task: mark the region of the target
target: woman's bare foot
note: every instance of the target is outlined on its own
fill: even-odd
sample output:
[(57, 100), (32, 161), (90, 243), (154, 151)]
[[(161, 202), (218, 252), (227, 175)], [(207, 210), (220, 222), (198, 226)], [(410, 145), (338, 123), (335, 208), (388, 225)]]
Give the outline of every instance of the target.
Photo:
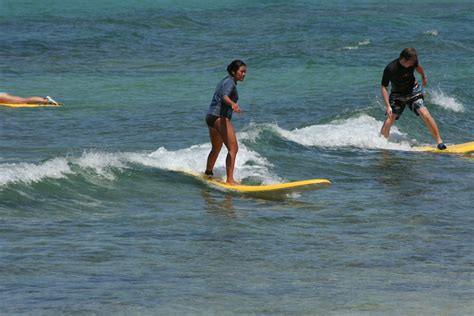
[(226, 184), (234, 186), (237, 186), (241, 184), (233, 180), (227, 180)]

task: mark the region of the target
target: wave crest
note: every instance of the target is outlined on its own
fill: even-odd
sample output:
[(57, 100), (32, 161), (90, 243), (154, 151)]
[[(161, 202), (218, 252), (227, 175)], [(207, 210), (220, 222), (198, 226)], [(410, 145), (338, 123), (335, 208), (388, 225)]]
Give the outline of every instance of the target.
[(367, 115), (364, 114), (358, 117), (334, 121), (328, 124), (315, 125), (289, 131), (275, 125), (275, 131), (283, 138), (296, 143), (306, 146), (333, 148), (354, 147), (368, 149), (375, 149), (410, 150), (410, 145), (405, 134), (399, 131), (396, 126), (392, 127), (391, 134), (391, 140), (401, 141), (396, 143), (388, 140), (379, 134), (383, 123)]
[(64, 158), (55, 158), (39, 164), (25, 163), (17, 163), (0, 164), (0, 187), (15, 183), (20, 183), (29, 184), (38, 182), (46, 178), (52, 178), (57, 179), (66, 177), (69, 174), (73, 173), (69, 166), (68, 161)]
[[(152, 152), (117, 152), (89, 151), (83, 152), (81, 156), (76, 158), (70, 158), (58, 157), (42, 163), (14, 163), (0, 164), (0, 188), (14, 184), (24, 184), (28, 185), (49, 179), (67, 178), (68, 176), (94, 173), (95, 176), (111, 180), (116, 179), (116, 170), (133, 169), (134, 165), (138, 165), (166, 170), (179, 171), (190, 170), (201, 173), (205, 168), (207, 156), (211, 148), (210, 144), (193, 145), (188, 148), (172, 151), (162, 147)], [(269, 169), (272, 165), (268, 160), (241, 144), (236, 162), (236, 169), (240, 171), (235, 175), (238, 182), (248, 177), (258, 178), (265, 184), (279, 182), (280, 178), (272, 174)], [(215, 173), (217, 177), (225, 178), (226, 171), (225, 164), (226, 151), (224, 147), (215, 166)]]

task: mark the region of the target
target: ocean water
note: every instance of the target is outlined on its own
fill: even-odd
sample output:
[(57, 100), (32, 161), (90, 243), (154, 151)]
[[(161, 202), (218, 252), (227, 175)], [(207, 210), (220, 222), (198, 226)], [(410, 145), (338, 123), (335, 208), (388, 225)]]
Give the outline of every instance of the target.
[[(0, 0), (0, 91), (22, 96), (51, 95), (65, 104), (62, 108), (0, 109), (0, 314), (86, 314), (311, 314), (465, 315), (474, 313), (474, 219), (473, 215), (474, 155), (415, 154), (412, 147), (434, 143), (423, 122), (406, 110), (387, 141), (378, 134), (385, 116), (379, 88), (383, 69), (404, 47), (415, 46), (429, 78), (426, 102), (447, 144), (473, 141), (474, 9), (473, 1), (340, 1), (144, 1)], [(331, 179), (331, 187), (277, 199), (258, 198), (216, 190), (178, 171), (185, 169), (203, 171), (210, 144), (204, 118), (217, 82), (225, 76), (227, 63), (238, 58), (248, 63), (248, 77), (238, 86), (243, 113), (233, 117), (240, 145), (235, 178), (243, 182), (272, 183), (309, 178)], [(224, 149), (214, 172), (224, 177)]]

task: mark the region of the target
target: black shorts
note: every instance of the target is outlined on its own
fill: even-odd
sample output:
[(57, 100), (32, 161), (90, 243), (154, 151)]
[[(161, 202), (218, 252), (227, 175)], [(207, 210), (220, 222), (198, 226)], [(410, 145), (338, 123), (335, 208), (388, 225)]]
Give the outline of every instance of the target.
[(424, 101), (424, 95), (422, 89), (416, 83), (413, 88), (412, 93), (407, 95), (402, 95), (392, 92), (390, 95), (390, 104), (393, 112), (396, 116), (397, 121), (405, 109), (407, 104), (411, 110), (418, 116), (419, 116), (418, 110), (425, 106)]
[(411, 111), (412, 110), (418, 117), (419, 115), (418, 110), (424, 106), (423, 98), (419, 98), (415, 100), (408, 103), (402, 102), (398, 102), (398, 100), (395, 100), (391, 102), (392, 113), (396, 115), (396, 119), (397, 121), (405, 109), (406, 105), (408, 105)]
[(216, 116), (209, 114), (206, 117), (206, 122), (209, 127), (213, 128), (216, 121), (216, 120), (220, 118), (219, 116)]

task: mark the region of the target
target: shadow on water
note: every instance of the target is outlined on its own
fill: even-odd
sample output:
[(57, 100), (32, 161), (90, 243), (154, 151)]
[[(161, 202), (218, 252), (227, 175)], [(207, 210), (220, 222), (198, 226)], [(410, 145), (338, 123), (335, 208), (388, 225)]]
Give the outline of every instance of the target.
[(201, 195), (205, 203), (205, 209), (208, 213), (212, 214), (225, 216), (231, 218), (235, 218), (236, 216), (232, 195), (226, 194), (219, 198), (214, 195), (208, 190), (202, 190)]
[(392, 151), (386, 150), (388, 151), (382, 151), (380, 157), (374, 167), (370, 172), (374, 173), (373, 178), (378, 182), (386, 189), (388, 194), (392, 196), (397, 200), (424, 194), (427, 190), (427, 186), (423, 185), (425, 181), (425, 177), (422, 170), (423, 164), (426, 162), (412, 157), (408, 157)]
[[(327, 207), (327, 203), (312, 203), (298, 200), (299, 195), (295, 195), (277, 196), (277, 198), (273, 198), (230, 192), (224, 192), (214, 191), (208, 188), (201, 190), (201, 195), (203, 199), (205, 211), (211, 214), (223, 216), (231, 218), (236, 218), (239, 210), (243, 210), (247, 211), (251, 210), (257, 212), (260, 210), (285, 211), (292, 210), (321, 211)], [(251, 203), (252, 208), (242, 206), (247, 203)]]
[(463, 159), (470, 160), (474, 162), (474, 153), (469, 153), (471, 154), (467, 154), (460, 157)]

